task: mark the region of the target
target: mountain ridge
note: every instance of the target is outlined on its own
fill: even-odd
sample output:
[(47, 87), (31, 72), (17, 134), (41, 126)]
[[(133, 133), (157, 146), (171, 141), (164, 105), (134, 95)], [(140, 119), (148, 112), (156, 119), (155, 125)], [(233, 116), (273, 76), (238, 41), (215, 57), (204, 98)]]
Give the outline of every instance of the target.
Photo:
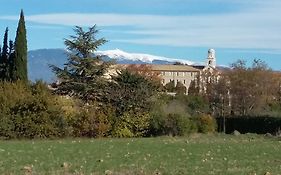
[[(67, 61), (67, 50), (58, 48), (53, 49), (44, 49), (30, 50), (28, 53), (28, 67), (29, 73), (28, 71), (29, 78), (32, 82), (36, 80), (41, 79), (47, 82), (52, 82), (56, 80), (56, 78), (49, 67), (49, 65), (55, 65), (62, 68)], [(147, 54), (139, 53), (130, 53), (123, 51), (119, 49), (113, 49), (115, 50), (96, 51), (94, 54), (101, 57), (106, 60), (114, 60), (118, 64), (173, 64), (178, 62), (189, 65), (202, 65), (202, 63), (196, 63), (192, 61), (181, 59), (170, 58), (166, 57)]]

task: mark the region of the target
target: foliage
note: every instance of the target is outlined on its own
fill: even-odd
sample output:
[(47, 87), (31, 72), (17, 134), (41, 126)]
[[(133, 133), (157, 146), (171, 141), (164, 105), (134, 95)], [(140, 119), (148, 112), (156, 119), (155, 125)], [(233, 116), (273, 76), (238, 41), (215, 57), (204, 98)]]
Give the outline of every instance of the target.
[(24, 83), (22, 81), (18, 81), (14, 83), (7, 82), (3, 81), (4, 82), (0, 82), (0, 102), (1, 100), (0, 106), (0, 110), (2, 114), (7, 113), (8, 115), (10, 107), (15, 105), (19, 102), (25, 100), (25, 99), (30, 97), (31, 93), (31, 91), (29, 87)]
[(5, 31), (3, 42), (2, 53), (0, 47), (0, 80), (5, 81), (11, 81), (12, 79), (12, 69), (14, 65), (13, 62), (15, 56), (14, 49), (14, 42), (10, 40), (8, 43), (8, 26)]
[(161, 136), (165, 135), (174, 136), (181, 136), (185, 135), (190, 134), (190, 119), (186, 117), (184, 117), (178, 114), (160, 114), (156, 115), (154, 114), (150, 123), (150, 135), (155, 136)]
[[(57, 102), (56, 97), (51, 94), (44, 83), (38, 82), (31, 86), (25, 84), (25, 82), (21, 82), (11, 83), (3, 82), (1, 85), (1, 91), (0, 96), (1, 102), (1, 112), (0, 136), (6, 138), (37, 138), (56, 137), (60, 137), (64, 136), (68, 134), (67, 125), (60, 106)], [(15, 95), (16, 92), (19, 95)]]
[(178, 94), (174, 97), (172, 97), (173, 101), (177, 101), (178, 104), (184, 107), (187, 112), (193, 116), (194, 115), (202, 113), (208, 113), (210, 112), (209, 105), (208, 101), (202, 96), (198, 95), (197, 96), (189, 95)]
[(202, 133), (212, 133), (216, 131), (217, 129), (216, 119), (213, 117), (209, 115), (204, 114), (200, 114), (202, 115), (199, 115), (197, 119), (198, 125), (198, 131)]
[(97, 56), (93, 56), (93, 53), (98, 47), (106, 42), (105, 38), (96, 39), (96, 35), (98, 32), (96, 26), (90, 27), (88, 31), (84, 31), (81, 27), (77, 26), (74, 28), (75, 36), (70, 36), (71, 39), (65, 39), (65, 44), (68, 50), (70, 51), (68, 61), (63, 69), (53, 65), (50, 66), (60, 80), (56, 92), (62, 95), (67, 95), (76, 97), (86, 102), (95, 101), (101, 101), (103, 96), (106, 91), (107, 83), (108, 79), (104, 76), (108, 71), (110, 64), (109, 62), (104, 62), (101, 58)]
[(10, 76), (9, 78), (9, 58), (8, 41), (8, 28), (6, 28), (3, 41), (2, 54), (0, 50), (0, 79), (6, 81), (4, 80), (9, 80)]
[(246, 67), (246, 63), (242, 61), (238, 61), (232, 65), (232, 70), (228, 72), (227, 77), (230, 83), (231, 104), (231, 108), (234, 114), (239, 115), (255, 115), (263, 111), (267, 104), (272, 102), (275, 98), (276, 94), (275, 93), (279, 86), (278, 81), (275, 81), (273, 74), (273, 72), (269, 69), (265, 63), (259, 60), (254, 60), (252, 67)]
[(186, 94), (187, 90), (186, 92), (186, 88), (181, 82), (177, 82), (175, 89), (175, 92), (177, 92), (177, 94)]
[(126, 67), (127, 70), (133, 73), (134, 73), (138, 74), (142, 76), (148, 80), (154, 83), (155, 85), (156, 86), (160, 88), (162, 86), (161, 82), (160, 73), (155, 71), (152, 71), (152, 67), (150, 65), (144, 64), (137, 65), (135, 64), (131, 64)]
[(112, 135), (114, 137), (139, 137), (144, 136), (147, 134), (149, 127), (150, 115), (146, 113), (142, 113), (138, 112), (129, 111), (127, 112), (126, 112), (121, 116), (117, 118), (113, 126)]
[(14, 55), (11, 59), (12, 64), (11, 69), (11, 77), (13, 81), (20, 80), (27, 82), (28, 81), (27, 68), (27, 44), (26, 33), (25, 22), (24, 17), (23, 10), (21, 10), (20, 17), (17, 30), (15, 41), (15, 57)]
[(199, 86), (196, 85), (196, 80), (192, 80), (190, 83), (188, 90), (188, 95), (196, 96), (199, 95)]
[(167, 101), (165, 100), (161, 100), (155, 101), (155, 102), (151, 111), (150, 131), (150, 135), (174, 135), (172, 136), (181, 135), (186, 135), (197, 131), (196, 127), (196, 123), (194, 121), (188, 113), (186, 108), (184, 104), (179, 101), (172, 99), (171, 99)]
[(171, 81), (164, 86), (165, 90), (168, 92), (174, 92), (175, 90), (175, 83), (173, 79), (172, 81)]
[(173, 80), (171, 81), (164, 86), (166, 87), (164, 87), (167, 92), (174, 92), (178, 94), (186, 94), (187, 90), (186, 92), (186, 87), (180, 82), (175, 83), (175, 81)]
[(97, 36), (98, 30), (96, 29), (96, 25), (93, 26), (88, 28), (88, 31), (84, 31), (82, 27), (77, 26), (73, 29), (76, 35), (71, 35), (70, 38), (72, 39), (65, 39), (64, 43), (66, 46), (68, 50), (72, 52), (71, 54), (73, 54), (81, 58), (90, 58), (92, 57), (92, 53), (98, 49), (98, 47), (102, 45), (107, 42), (104, 38), (98, 39), (96, 39), (96, 34)]
[(102, 110), (94, 104), (87, 106), (83, 106), (77, 114), (70, 118), (69, 119), (69, 125), (71, 126), (72, 134), (73, 136), (78, 137), (105, 137), (109, 135), (111, 130), (112, 126), (113, 111), (110, 110), (112, 109), (108, 107), (107, 110)]
[(108, 97), (107, 97), (109, 102), (112, 106), (116, 107), (117, 116), (122, 116), (126, 112), (132, 111), (141, 112), (148, 111), (150, 108), (151, 98), (157, 94), (159, 88), (159, 84), (155, 83), (155, 80), (146, 77), (138, 73), (125, 69), (118, 72), (116, 76), (113, 76), (110, 85), (110, 89)]
[(112, 136), (119, 137), (135, 137), (144, 136), (147, 132), (149, 125), (150, 116), (147, 112), (151, 107), (152, 99), (157, 95), (160, 88), (160, 84), (158, 80), (158, 77), (153, 74), (151, 74), (151, 70), (147, 67), (131, 67), (118, 71), (116, 76), (112, 76), (112, 80), (109, 85), (110, 87), (109, 95), (107, 97), (108, 102), (115, 108), (116, 112), (116, 118), (113, 119), (114, 123), (113, 124)]
[(209, 112), (209, 108), (208, 104), (205, 99), (201, 96), (188, 96), (187, 101), (188, 110), (191, 114), (195, 115), (193, 114), (203, 113), (207, 113)]

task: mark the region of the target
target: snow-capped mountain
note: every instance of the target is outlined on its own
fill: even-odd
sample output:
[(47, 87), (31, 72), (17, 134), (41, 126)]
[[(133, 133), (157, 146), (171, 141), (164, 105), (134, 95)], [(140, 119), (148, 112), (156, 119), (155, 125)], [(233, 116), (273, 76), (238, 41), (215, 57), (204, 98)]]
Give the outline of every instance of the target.
[(96, 55), (109, 57), (110, 58), (116, 60), (117, 62), (128, 61), (128, 60), (136, 62), (152, 64), (161, 64), (164, 62), (172, 64), (176, 62), (179, 62), (185, 64), (192, 65), (196, 64), (194, 62), (187, 60), (171, 58), (164, 57), (147, 54), (137, 53), (130, 53), (123, 51), (119, 49), (117, 49), (113, 50), (99, 51), (95, 52)]
[[(28, 59), (29, 79), (32, 81), (39, 79), (41, 79), (45, 81), (50, 82), (54, 81), (56, 78), (49, 67), (50, 64), (58, 66), (62, 68), (67, 61), (67, 51), (63, 49), (40, 49), (38, 50), (33, 50), (28, 52)], [(94, 54), (100, 56), (106, 60), (115, 60), (116, 63), (121, 64), (173, 64), (176, 62), (180, 62), (184, 64), (193, 65), (203, 64), (201, 63), (196, 63), (187, 60), (170, 58), (158, 56), (146, 54), (136, 53), (130, 53), (117, 49), (114, 50), (98, 51)]]

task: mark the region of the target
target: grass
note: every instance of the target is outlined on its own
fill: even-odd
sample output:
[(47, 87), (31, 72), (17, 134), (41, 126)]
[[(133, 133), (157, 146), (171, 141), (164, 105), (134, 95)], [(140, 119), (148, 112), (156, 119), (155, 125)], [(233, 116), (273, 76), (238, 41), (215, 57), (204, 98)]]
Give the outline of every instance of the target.
[(262, 175), (269, 171), (271, 175), (281, 174), (281, 139), (275, 138), (270, 138), (251, 134), (238, 136), (226, 135), (194, 135), (187, 137), (169, 137), (147, 138), (121, 139), (74, 139), (52, 140), (22, 140), (0, 141), (0, 174), (85, 174), (187, 174), (206, 175), (210, 174), (235, 175), (249, 175), (253, 174)]

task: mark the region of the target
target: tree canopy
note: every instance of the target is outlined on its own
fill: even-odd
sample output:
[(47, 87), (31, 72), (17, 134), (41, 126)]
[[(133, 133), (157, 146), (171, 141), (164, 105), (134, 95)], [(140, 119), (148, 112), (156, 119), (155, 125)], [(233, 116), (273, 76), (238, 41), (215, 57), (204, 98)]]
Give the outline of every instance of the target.
[(57, 93), (71, 96), (75, 96), (87, 102), (94, 100), (101, 100), (103, 92), (105, 92), (106, 84), (108, 80), (105, 75), (108, 71), (111, 62), (105, 62), (98, 56), (93, 55), (95, 50), (107, 41), (104, 38), (96, 39), (96, 35), (98, 31), (95, 26), (88, 28), (88, 31), (84, 31), (82, 27), (76, 26), (74, 29), (75, 35), (70, 36), (70, 39), (65, 39), (65, 44), (68, 51), (68, 61), (65, 65), (64, 68), (60, 68), (54, 65), (50, 65), (50, 66), (57, 76), (60, 82), (56, 91)]

